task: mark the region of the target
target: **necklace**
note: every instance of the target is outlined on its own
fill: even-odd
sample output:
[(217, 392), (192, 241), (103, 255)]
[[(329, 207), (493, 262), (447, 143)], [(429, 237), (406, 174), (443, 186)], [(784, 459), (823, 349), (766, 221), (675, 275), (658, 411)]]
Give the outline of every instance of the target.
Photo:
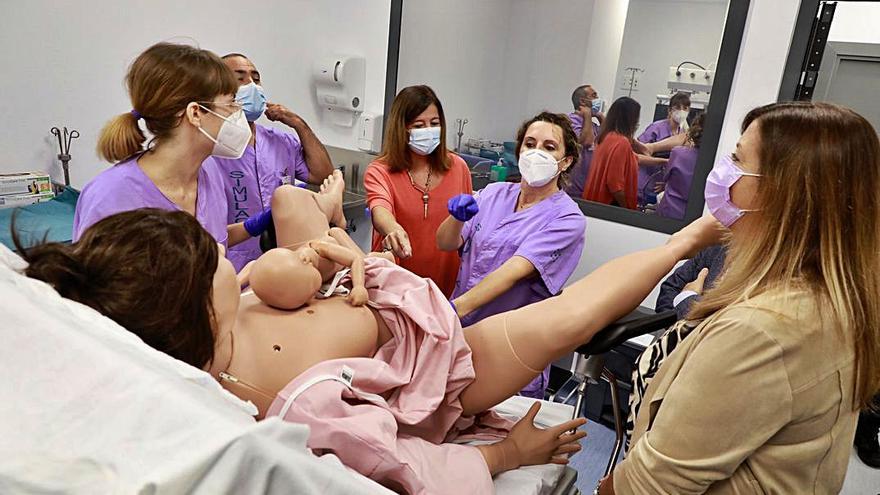
[[(429, 196), (428, 191), (430, 187), (431, 175), (432, 171), (429, 165), (428, 169), (426, 181), (422, 195), (423, 207), (424, 214), (423, 215), (423, 219), (427, 219)], [(418, 190), (418, 188), (415, 183), (411, 170), (407, 170), (411, 183), (414, 188)]]

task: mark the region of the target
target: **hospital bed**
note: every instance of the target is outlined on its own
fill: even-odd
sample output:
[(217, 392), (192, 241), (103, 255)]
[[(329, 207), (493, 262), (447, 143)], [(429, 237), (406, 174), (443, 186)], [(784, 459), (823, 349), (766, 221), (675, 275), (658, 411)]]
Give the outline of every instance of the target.
[(22, 242), (26, 245), (45, 239), (51, 242), (72, 242), (73, 220), (77, 202), (80, 192), (67, 186), (59, 195), (49, 201), (16, 208), (0, 209), (0, 243), (14, 250), (10, 229), (13, 215), (15, 214), (16, 228)]
[[(272, 418), (259, 422), (253, 420), (254, 407), (223, 390), (208, 374), (151, 348), (117, 324), (88, 307), (60, 297), (50, 286), (19, 274), (25, 263), (4, 246), (0, 246), (0, 336), (0, 460), (0, 493), (142, 493), (159, 494), (198, 493), (252, 493), (389, 494), (387, 489), (343, 466), (333, 455), (315, 456), (306, 448), (309, 427)], [(525, 467), (496, 476), (495, 483), (498, 494), (574, 494), (575, 471), (555, 465)], [(545, 403), (536, 421), (546, 426), (563, 422), (572, 416), (571, 406)], [(519, 418), (533, 401), (516, 396), (498, 407), (499, 414)]]

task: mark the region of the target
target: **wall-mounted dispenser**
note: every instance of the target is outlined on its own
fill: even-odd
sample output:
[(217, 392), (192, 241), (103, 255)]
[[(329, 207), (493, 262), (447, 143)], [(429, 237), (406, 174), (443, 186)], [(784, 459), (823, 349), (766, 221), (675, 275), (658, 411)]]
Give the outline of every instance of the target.
[(365, 74), (365, 61), (363, 57), (346, 55), (336, 55), (319, 58), (313, 66), (313, 77), (318, 104), (324, 109), (324, 114), (329, 116), (334, 124), (351, 128), (355, 123), (357, 114), (362, 113), (364, 108)]
[(358, 127), (358, 148), (363, 151), (371, 153), (377, 154), (381, 151), (382, 143), (382, 132), (383, 122), (382, 115), (375, 115), (371, 113), (364, 113), (360, 115)]

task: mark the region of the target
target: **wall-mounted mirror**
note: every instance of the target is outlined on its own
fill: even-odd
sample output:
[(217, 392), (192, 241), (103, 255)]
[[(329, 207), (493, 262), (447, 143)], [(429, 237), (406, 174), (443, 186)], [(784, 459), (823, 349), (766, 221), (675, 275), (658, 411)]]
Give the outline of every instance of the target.
[[(595, 0), (406, 0), (400, 2), (398, 47), (389, 46), (389, 95), (408, 85), (427, 84), (436, 91), (446, 111), (448, 147), (458, 152), (473, 169), (476, 189), (490, 179), (515, 180), (519, 177), (515, 153), (516, 132), (522, 122), (544, 110), (568, 115), (582, 145), (582, 159), (572, 167), (567, 189), (587, 215), (670, 233), (702, 213), (705, 178), (712, 166), (748, 8), (749, 1), (707, 0), (621, 0), (610, 2)], [(396, 21), (392, 12), (392, 33)]]
[(779, 96), (780, 100), (807, 100), (831, 102), (852, 108), (865, 117), (876, 129), (880, 129), (880, 100), (876, 97), (880, 84), (880, 31), (876, 28), (880, 19), (880, 1), (843, 1), (832, 2), (813, 0), (803, 0)]

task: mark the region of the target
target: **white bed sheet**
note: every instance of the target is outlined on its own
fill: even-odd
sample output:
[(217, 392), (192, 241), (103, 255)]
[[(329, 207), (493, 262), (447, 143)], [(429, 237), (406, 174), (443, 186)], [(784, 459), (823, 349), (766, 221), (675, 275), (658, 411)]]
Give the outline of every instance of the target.
[[(16, 273), (24, 263), (4, 246), (0, 247), (0, 424), (0, 493), (317, 493), (323, 495), (362, 493), (389, 494), (388, 490), (343, 466), (334, 456), (314, 457), (305, 446), (309, 427), (272, 418), (258, 423), (251, 416), (255, 409), (225, 391), (209, 375), (153, 349), (115, 323), (86, 306), (62, 298), (47, 285)], [(559, 465), (527, 467), (496, 476), (496, 491), (504, 495), (536, 495), (549, 493), (563, 470)], [(571, 406), (545, 402), (537, 421), (546, 426), (564, 421), (571, 416)], [(534, 400), (515, 396), (498, 407), (499, 413), (519, 418)]]

